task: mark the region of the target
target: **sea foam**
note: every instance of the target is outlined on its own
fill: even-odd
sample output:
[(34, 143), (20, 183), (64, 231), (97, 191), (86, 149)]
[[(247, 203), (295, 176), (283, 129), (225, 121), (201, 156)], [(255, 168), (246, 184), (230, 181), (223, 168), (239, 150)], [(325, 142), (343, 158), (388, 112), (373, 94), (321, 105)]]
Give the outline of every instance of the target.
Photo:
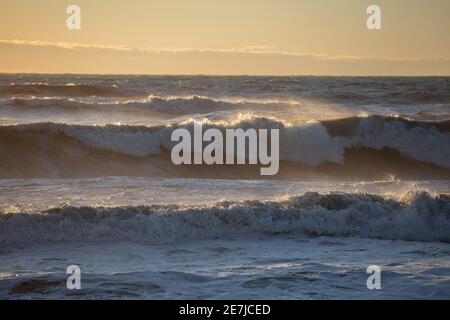
[(126, 240), (149, 243), (172, 243), (183, 239), (212, 238), (232, 234), (264, 233), (268, 234), (297, 233), (314, 236), (352, 236), (396, 240), (433, 241), (450, 242), (450, 199), (447, 195), (433, 196), (425, 192), (409, 192), (400, 199), (395, 199), (371, 194), (355, 193), (336, 193), (322, 194), (314, 192), (309, 192), (302, 195), (276, 201), (243, 201), (239, 202), (225, 201), (210, 205), (191, 206), (167, 205), (116, 207), (60, 207), (38, 212), (4, 213), (0, 215), (0, 243), (12, 244), (47, 242), (122, 240)]

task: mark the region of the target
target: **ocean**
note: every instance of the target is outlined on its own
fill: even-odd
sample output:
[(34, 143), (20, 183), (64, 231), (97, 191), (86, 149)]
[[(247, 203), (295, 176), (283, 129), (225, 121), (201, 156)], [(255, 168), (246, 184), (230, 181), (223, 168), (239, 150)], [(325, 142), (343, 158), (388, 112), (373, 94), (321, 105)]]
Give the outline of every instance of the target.
[[(54, 298), (59, 299), (397, 299), (450, 299), (450, 77), (271, 77), (235, 76), (45, 75), (1, 74), (0, 82), (0, 299)], [(258, 165), (174, 165), (171, 160), (171, 132), (178, 127), (193, 131), (194, 123), (200, 123), (206, 128), (280, 129), (280, 170), (275, 176), (260, 176)], [(66, 267), (77, 264), (81, 271), (81, 290), (69, 290), (66, 286)], [(381, 268), (381, 290), (368, 290), (366, 269), (373, 264)]]

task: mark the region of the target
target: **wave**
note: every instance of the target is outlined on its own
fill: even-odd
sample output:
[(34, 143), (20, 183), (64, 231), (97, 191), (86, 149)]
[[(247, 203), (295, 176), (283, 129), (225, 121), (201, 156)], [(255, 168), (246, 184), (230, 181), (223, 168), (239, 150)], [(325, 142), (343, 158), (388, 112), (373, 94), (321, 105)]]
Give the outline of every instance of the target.
[[(263, 128), (280, 130), (280, 161), (292, 164), (290, 168), (294, 169), (295, 165), (324, 169), (331, 164), (327, 171), (339, 170), (338, 167), (361, 167), (361, 171), (392, 162), (397, 169), (402, 172), (402, 166), (409, 167), (410, 174), (416, 170), (423, 171), (422, 176), (432, 172), (447, 178), (450, 167), (450, 137), (448, 122), (440, 122), (434, 123), (411, 121), (402, 118), (370, 117), (357, 117), (331, 121), (311, 122), (301, 125), (289, 126), (275, 119), (253, 117), (244, 115), (233, 122), (217, 122), (204, 120), (202, 128), (218, 128), (223, 131), (227, 128)], [(168, 155), (174, 143), (170, 141), (171, 132), (177, 128), (185, 128), (193, 132), (194, 120), (163, 126), (136, 126), (116, 125), (94, 126), (47, 123), (29, 124), (0, 127), (0, 150), (3, 154), (0, 175), (11, 177), (12, 172), (32, 172), (34, 166), (47, 175), (53, 171), (60, 173), (77, 163), (76, 168), (83, 172), (83, 164), (87, 168), (92, 161), (107, 167), (117, 161), (116, 168), (134, 165), (140, 168), (149, 168), (158, 163), (150, 157), (166, 156), (157, 166), (162, 170), (170, 167), (170, 159)], [(353, 163), (350, 155), (354, 156)]]
[(371, 194), (360, 194), (338, 193), (322, 194), (309, 192), (299, 196), (291, 197), (278, 201), (264, 201), (220, 202), (210, 206), (200, 206), (188, 207), (173, 205), (118, 207), (58, 207), (39, 212), (5, 213), (0, 214), (0, 244), (9, 244), (76, 241), (126, 240), (149, 243), (169, 243), (186, 239), (213, 238), (233, 234), (263, 233), (270, 234), (300, 233), (312, 236), (354, 236), (377, 239), (450, 242), (450, 198), (447, 194), (433, 196), (425, 192), (409, 192), (398, 200)]
[[(372, 93), (365, 93), (350, 91), (341, 91), (329, 92), (321, 96), (319, 95), (314, 98), (319, 99), (325, 99), (329, 101), (349, 103), (368, 104), (388, 102), (392, 104), (406, 105), (411, 104), (447, 104), (450, 98), (450, 95), (443, 89), (440, 91), (432, 91), (428, 92), (424, 91), (406, 91), (408, 90), (397, 91), (394, 89), (385, 88), (384, 92), (378, 96), (377, 96)], [(365, 87), (368, 85), (363, 83), (360, 85)]]
[(20, 95), (39, 96), (56, 96), (77, 97), (96, 96), (115, 97), (141, 95), (145, 94), (145, 92), (127, 89), (128, 90), (122, 90), (115, 85), (87, 84), (72, 83), (60, 84), (38, 83), (32, 83), (16, 84), (12, 84), (0, 86), (0, 96)]
[(196, 95), (186, 96), (174, 96), (164, 97), (151, 95), (147, 97), (138, 99), (128, 99), (111, 102), (94, 102), (72, 99), (74, 98), (38, 97), (27, 98), (13, 97), (0, 101), (0, 105), (4, 107), (9, 107), (11, 111), (33, 112), (37, 111), (60, 112), (72, 113), (77, 112), (97, 112), (100, 114), (105, 112), (130, 113), (143, 113), (147, 112), (151, 114), (158, 113), (179, 116), (183, 115), (204, 114), (220, 111), (230, 111), (234, 110), (245, 111), (251, 110), (260, 111), (280, 111), (286, 109), (291, 109), (295, 106), (299, 106), (299, 102), (270, 100), (234, 99), (222, 99)]
[[(118, 117), (137, 116), (152, 119), (159, 116), (166, 118), (188, 116), (209, 115), (215, 113), (217, 117), (225, 116), (225, 113), (233, 114), (246, 112), (265, 117), (275, 116), (296, 123), (309, 119), (316, 119), (320, 120), (342, 118), (348, 123), (359, 118), (352, 116), (357, 112), (361, 114), (386, 114), (386, 110), (377, 112), (370, 111), (373, 106), (362, 107), (356, 110), (346, 104), (337, 106), (327, 105), (319, 105), (323, 110), (319, 114), (315, 102), (305, 99), (277, 99), (214, 97), (195, 95), (164, 96), (148, 95), (141, 97), (107, 97), (93, 101), (90, 97), (38, 96), (22, 96), (21, 95), (0, 98), (0, 113), (4, 116), (20, 117), (29, 116), (45, 119), (45, 114), (51, 117), (56, 115), (68, 117), (79, 116), (84, 113), (97, 116), (99, 118), (112, 114), (120, 121)], [(415, 119), (408, 122), (416, 126), (435, 126), (442, 131), (450, 131), (450, 121), (444, 109), (435, 110), (428, 106), (413, 106), (414, 112), (409, 114), (400, 107), (397, 117), (406, 123), (408, 119)]]

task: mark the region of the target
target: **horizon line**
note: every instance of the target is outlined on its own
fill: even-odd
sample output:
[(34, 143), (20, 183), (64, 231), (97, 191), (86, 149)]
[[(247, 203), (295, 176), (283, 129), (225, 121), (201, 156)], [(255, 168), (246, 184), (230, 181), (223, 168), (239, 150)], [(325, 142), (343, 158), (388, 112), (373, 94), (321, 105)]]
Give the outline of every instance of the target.
[(344, 74), (277, 74), (219, 74), (187, 73), (165, 73), (167, 74), (159, 73), (84, 73), (62, 72), (10, 72), (0, 71), (0, 75), (48, 75), (52, 76), (67, 75), (102, 76), (175, 76), (220, 77), (374, 77), (403, 77), (407, 78), (426, 77), (450, 77), (450, 75), (423, 74), (421, 75), (408, 75), (404, 74), (392, 75), (386, 75), (382, 74), (376, 75), (370, 75), (358, 74), (354, 75)]

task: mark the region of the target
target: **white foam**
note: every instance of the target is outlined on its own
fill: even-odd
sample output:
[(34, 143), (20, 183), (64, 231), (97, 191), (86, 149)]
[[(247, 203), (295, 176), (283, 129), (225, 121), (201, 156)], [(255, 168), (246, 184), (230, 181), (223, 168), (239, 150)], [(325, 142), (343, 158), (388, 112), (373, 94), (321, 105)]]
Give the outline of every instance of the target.
[(365, 147), (374, 149), (391, 148), (410, 158), (450, 168), (450, 134), (441, 132), (434, 127), (411, 126), (407, 127), (403, 121), (391, 119), (387, 120), (371, 117), (361, 118), (353, 134), (349, 136), (330, 136), (325, 126), (319, 122), (310, 122), (300, 125), (291, 126), (275, 119), (256, 117), (250, 115), (239, 117), (234, 121), (198, 119), (166, 126), (153, 126), (155, 127), (116, 125), (94, 126), (66, 125), (62, 124), (48, 124), (21, 126), (22, 129), (36, 128), (62, 131), (74, 138), (92, 147), (139, 157), (158, 154), (163, 150), (171, 150), (173, 144), (170, 140), (170, 136), (173, 129), (181, 127), (188, 129), (193, 133), (193, 121), (202, 121), (204, 130), (213, 127), (223, 131), (227, 128), (261, 128), (272, 129), (276, 128), (280, 130), (280, 160), (287, 160), (313, 166), (326, 162), (343, 163), (345, 150), (352, 148)]
[(341, 236), (355, 236), (371, 238), (425, 241), (450, 241), (450, 199), (446, 197), (437, 198), (423, 192), (414, 192), (407, 194), (401, 201), (368, 194), (322, 194), (310, 192), (301, 196), (275, 202), (248, 201), (240, 202), (222, 202), (214, 205), (197, 207), (169, 206), (104, 208), (105, 207), (64, 207), (38, 213), (14, 213), (0, 215), (0, 244), (75, 241), (125, 240), (153, 243), (167, 243), (194, 238), (213, 238), (232, 233), (244, 234), (253, 233), (300, 233), (310, 235)]
[(438, 131), (435, 127), (427, 128), (416, 126), (409, 128), (401, 121), (386, 121), (369, 117), (361, 119), (356, 135), (347, 140), (346, 148), (350, 145), (354, 147), (363, 146), (375, 149), (381, 149), (385, 147), (391, 148), (399, 151), (404, 155), (417, 160), (437, 164), (444, 167), (450, 167), (450, 134)]

